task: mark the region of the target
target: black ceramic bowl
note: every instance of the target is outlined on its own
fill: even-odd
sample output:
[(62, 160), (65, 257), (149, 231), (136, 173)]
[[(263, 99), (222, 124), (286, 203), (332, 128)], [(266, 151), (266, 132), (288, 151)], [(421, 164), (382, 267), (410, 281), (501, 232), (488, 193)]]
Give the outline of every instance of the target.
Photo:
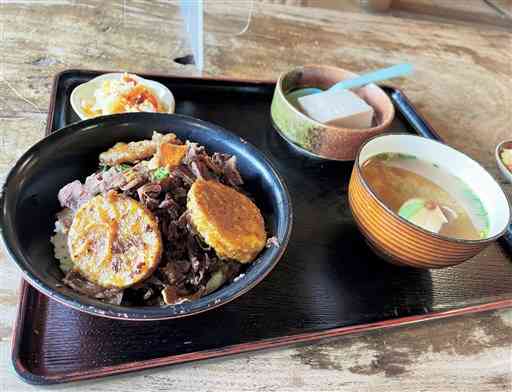
[[(184, 116), (164, 114), (135, 113), (100, 117), (73, 124), (54, 133), (37, 143), (20, 158), (7, 177), (0, 202), (2, 237), (6, 252), (21, 270), (25, 279), (49, 297), (84, 312), (111, 318), (138, 320), (150, 320), (169, 319), (191, 315), (218, 307), (247, 292), (265, 277), (277, 263), (285, 251), (290, 235), (292, 223), (292, 212), (290, 198), (283, 180), (262, 153), (236, 135), (210, 123)], [(150, 138), (154, 130), (165, 132), (172, 130), (181, 139), (195, 141), (205, 146), (209, 152), (222, 152), (236, 155), (240, 171), (248, 190), (263, 213), (269, 236), (276, 236), (279, 244), (263, 250), (257, 259), (249, 265), (243, 277), (198, 300), (168, 307), (133, 307), (110, 305), (79, 294), (61, 284), (62, 273), (53, 255), (53, 247), (50, 241), (54, 226), (54, 215), (60, 209), (57, 197), (58, 190), (64, 185), (75, 179), (83, 180), (96, 169), (98, 154), (120, 141), (126, 142)]]

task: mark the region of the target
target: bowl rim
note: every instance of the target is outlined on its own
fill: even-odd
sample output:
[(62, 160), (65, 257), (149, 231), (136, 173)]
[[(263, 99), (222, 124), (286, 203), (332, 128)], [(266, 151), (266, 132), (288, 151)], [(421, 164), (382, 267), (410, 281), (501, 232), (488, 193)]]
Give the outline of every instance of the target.
[(328, 161), (345, 162), (352, 161), (352, 159), (343, 159), (329, 158), (315, 153), (306, 149), (293, 141), (286, 136), (277, 125), (271, 117), (271, 123), (273, 128), (277, 133), (296, 153), (301, 154), (306, 157), (312, 160), (316, 160), (320, 162), (330, 162)]
[(495, 158), (497, 162), (497, 165), (500, 170), (507, 180), (512, 183), (512, 171), (509, 170), (505, 165), (500, 155), (501, 151), (502, 151), (505, 144), (510, 144), (512, 147), (512, 139), (506, 139), (502, 141), (496, 146), (495, 153)]
[[(505, 233), (512, 222), (512, 217), (511, 204), (507, 196), (494, 178), (481, 164), (462, 152), (440, 141), (423, 137), (424, 136), (410, 134), (405, 132), (389, 132), (384, 134), (374, 136), (365, 141), (359, 148), (355, 159), (354, 166), (358, 173), (364, 188), (378, 203), (383, 208), (402, 223), (413, 229), (430, 236), (447, 242), (466, 244), (482, 244), (491, 242), (499, 238)], [(506, 201), (509, 213), (508, 216), (508, 222), (502, 230), (493, 236), (488, 237), (481, 239), (472, 240), (450, 237), (429, 231), (421, 227), (414, 224), (393, 211), (380, 199), (365, 179), (361, 170), (360, 155), (365, 146), (375, 139), (388, 136), (405, 136), (423, 139), (429, 142), (445, 146), (454, 152), (460, 153), (465, 157), (477, 164), (480, 169), (488, 174), (496, 184), (501, 191)]]
[[(96, 316), (114, 319), (137, 321), (154, 321), (175, 319), (195, 315), (221, 306), (232, 301), (251, 290), (267, 276), (278, 263), (284, 254), (290, 239), (293, 225), (293, 216), (292, 201), (286, 183), (273, 164), (259, 149), (236, 134), (216, 124), (184, 115), (165, 113), (123, 113), (97, 117), (72, 123), (42, 138), (25, 152), (10, 169), (1, 188), (0, 199), (0, 241), (6, 254), (21, 272), (23, 278), (48, 297), (74, 309)], [(77, 293), (76, 298), (55, 289), (34, 274), (25, 266), (30, 264), (17, 259), (29, 259), (21, 249), (15, 249), (17, 234), (13, 227), (7, 223), (11, 220), (7, 207), (15, 200), (15, 195), (9, 195), (7, 190), (16, 174), (31, 157), (45, 147), (78, 132), (91, 132), (90, 128), (101, 123), (123, 123), (146, 120), (151, 117), (174, 117), (200, 128), (211, 129), (226, 136), (233, 141), (234, 146), (249, 148), (247, 153), (261, 163), (278, 185), (274, 188), (282, 201), (282, 210), (285, 214), (282, 229), (273, 233), (279, 240), (279, 246), (263, 249), (271, 252), (263, 264), (258, 258), (251, 263), (255, 269), (249, 280), (247, 271), (243, 277), (197, 300), (163, 307), (155, 306), (136, 306), (132, 307), (108, 304), (81, 294)], [(183, 309), (191, 307), (188, 312)]]
[[(396, 111), (392, 101), (382, 88), (378, 84), (372, 83), (362, 87), (361, 88), (369, 87), (376, 88), (385, 98), (391, 109), (389, 118), (382, 122), (382, 123), (370, 128), (351, 128), (339, 127), (334, 125), (322, 123), (311, 118), (299, 110), (289, 102), (282, 87), (283, 79), (292, 72), (303, 69), (310, 68), (324, 69), (347, 72), (351, 74), (355, 77), (359, 76), (359, 74), (350, 70), (334, 66), (314, 64), (308, 64), (296, 67), (281, 73), (276, 83), (276, 89), (283, 99), (286, 105), (286, 107), (302, 120), (310, 121), (314, 125), (323, 128), (331, 128), (337, 130), (360, 134), (377, 132), (385, 130), (392, 122), (396, 114)], [(323, 158), (327, 160), (331, 158)]]
[[(161, 83), (154, 80), (145, 78), (135, 73), (127, 72), (107, 72), (96, 76), (88, 81), (81, 83), (74, 87), (70, 95), (69, 99), (72, 109), (81, 120), (86, 120), (98, 117), (103, 117), (109, 115), (101, 115), (93, 117), (88, 117), (84, 115), (82, 111), (78, 110), (75, 106), (75, 99), (81, 88), (89, 84), (93, 85), (104, 79), (108, 79), (110, 77), (127, 74), (135, 77), (143, 83), (148, 83), (148, 87), (152, 88), (151, 84), (157, 85), (161, 89), (169, 93), (171, 99), (168, 110), (165, 114), (174, 114), (175, 110), (176, 102), (174, 95), (170, 89), (166, 86)], [(122, 113), (128, 113), (127, 111)]]

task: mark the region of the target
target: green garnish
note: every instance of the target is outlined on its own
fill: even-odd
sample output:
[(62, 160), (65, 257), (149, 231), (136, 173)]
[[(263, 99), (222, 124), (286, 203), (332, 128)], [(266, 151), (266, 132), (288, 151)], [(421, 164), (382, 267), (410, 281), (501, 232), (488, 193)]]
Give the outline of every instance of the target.
[(425, 204), (423, 200), (418, 198), (414, 198), (416, 199), (411, 199), (402, 205), (400, 209), (399, 210), (399, 216), (400, 216), (408, 220), (409, 220), (419, 212), (419, 211), (425, 207)]
[(101, 172), (105, 172), (109, 170), (110, 168), (110, 166), (105, 164), (101, 164), (99, 165), (99, 169)]
[(152, 175), (154, 180), (159, 181), (161, 181), (167, 178), (170, 174), (168, 170), (166, 168), (160, 167), (154, 171)]
[(398, 158), (407, 159), (417, 159), (417, 157), (413, 155), (404, 153), (396, 153), (396, 155)]
[(123, 163), (123, 164), (118, 165), (117, 168), (119, 171), (124, 172), (132, 168), (132, 166)]
[(396, 158), (407, 159), (417, 159), (417, 157), (413, 155), (409, 154), (392, 152), (388, 152), (390, 153), (381, 153), (377, 155), (377, 157), (384, 161), (398, 159)]

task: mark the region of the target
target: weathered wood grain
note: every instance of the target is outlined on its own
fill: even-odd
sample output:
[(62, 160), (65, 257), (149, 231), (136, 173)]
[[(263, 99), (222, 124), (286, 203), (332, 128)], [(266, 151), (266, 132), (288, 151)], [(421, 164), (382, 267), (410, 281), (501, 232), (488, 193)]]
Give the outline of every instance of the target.
[(430, 17), (456, 21), (497, 25), (504, 27), (512, 28), (512, 20), (509, 15), (502, 11), (503, 5), (493, 3), (492, 0), (488, 1), (482, 0), (467, 0), (463, 1), (457, 0), (393, 0), (393, 11), (403, 11), (414, 15)]
[[(477, 23), (497, 26), (512, 29), (512, 2), (507, 0), (398, 0), (393, 0), (389, 9), (385, 11), (387, 15), (413, 19), (420, 19), (443, 23), (455, 23), (472, 24)], [(347, 12), (353, 12), (360, 13), (371, 12), (364, 6), (365, 0), (256, 0), (262, 3), (267, 3), (329, 9)]]
[(493, 7), (501, 13), (504, 14), (509, 15), (507, 16), (512, 17), (512, 0), (483, 0), (488, 4)]
[[(370, 69), (403, 61), (415, 63), (415, 77), (392, 82), (403, 89), (446, 141), (481, 162), (496, 178), (500, 178), (493, 159), (494, 145), (511, 135), (512, 105), (512, 33), (500, 27), (438, 23), (362, 13), (292, 7), (270, 4), (256, 4), (249, 30), (241, 35), (232, 35), (223, 18), (223, 9), (234, 2), (220, 1), (208, 9), (205, 74), (253, 78), (276, 78), (279, 73), (293, 66), (310, 62), (332, 64), (356, 70)], [(430, 323), (391, 331), (341, 339), (334, 342), (182, 366), (55, 389), (92, 390), (327, 390), (412, 390), (484, 391), (511, 390), (512, 310)], [(0, 175), (28, 147), (42, 137), (52, 78), (57, 71), (73, 67), (185, 74), (195, 74), (194, 68), (173, 63), (174, 58), (188, 53), (180, 28), (180, 20), (176, 2), (140, 0), (92, 1), (44, 1), (38, 2), (0, 2)], [(0, 262), (0, 391), (34, 390), (16, 380), (9, 363), (9, 337), (15, 315), (19, 274), (2, 253)], [(505, 257), (496, 245), (485, 251), (493, 257)], [(512, 196), (512, 187), (501, 182), (508, 195)], [(233, 14), (230, 20), (237, 24), (239, 19)]]

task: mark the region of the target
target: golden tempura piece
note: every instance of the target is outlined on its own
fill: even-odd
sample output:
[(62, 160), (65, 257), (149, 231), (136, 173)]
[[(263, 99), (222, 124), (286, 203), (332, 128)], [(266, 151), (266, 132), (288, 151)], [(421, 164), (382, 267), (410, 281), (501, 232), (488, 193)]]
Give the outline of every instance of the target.
[(150, 167), (155, 168), (161, 167), (165, 168), (169, 170), (176, 167), (180, 165), (186, 154), (187, 154), (188, 146), (184, 145), (180, 145), (169, 143), (161, 143), (158, 147), (156, 153), (151, 161)]
[(241, 263), (251, 262), (265, 246), (267, 237), (264, 226), (264, 221), (259, 209), (248, 197), (237, 191), (216, 181), (207, 181), (198, 179), (193, 184), (188, 194), (187, 205), (192, 225), (208, 245), (214, 248), (219, 258), (236, 260)]
[(150, 276), (157, 267), (161, 257), (162, 249), (162, 240), (157, 221), (153, 214), (138, 202), (128, 197), (123, 196), (111, 190), (107, 195), (98, 195), (80, 207), (75, 216), (69, 230), (68, 241), (68, 247), (75, 269), (88, 280), (103, 287), (126, 288)]

